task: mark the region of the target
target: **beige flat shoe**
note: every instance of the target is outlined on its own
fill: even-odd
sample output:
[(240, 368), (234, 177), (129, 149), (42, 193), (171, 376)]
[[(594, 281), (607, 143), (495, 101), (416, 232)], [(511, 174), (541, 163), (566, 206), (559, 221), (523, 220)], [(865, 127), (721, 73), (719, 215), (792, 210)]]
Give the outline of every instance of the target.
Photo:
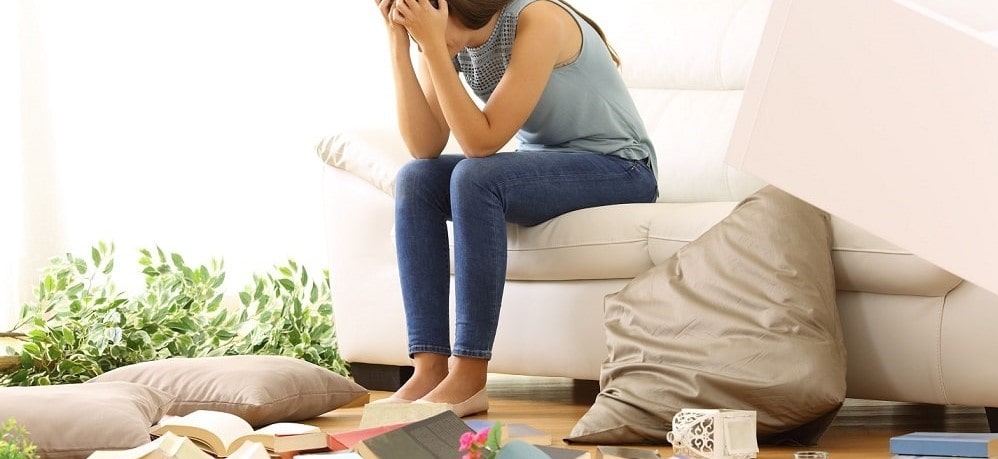
[(391, 403), (399, 404), (412, 403), (415, 401), (401, 398), (396, 395), (397, 394), (392, 394), (391, 396), (381, 399), (369, 402), (369, 404), (393, 404)]
[[(489, 407), (489, 403), (487, 391), (484, 387), (483, 389), (464, 401), (456, 404), (444, 404), (459, 417), (464, 417), (488, 411)], [(439, 403), (420, 399), (412, 403)]]

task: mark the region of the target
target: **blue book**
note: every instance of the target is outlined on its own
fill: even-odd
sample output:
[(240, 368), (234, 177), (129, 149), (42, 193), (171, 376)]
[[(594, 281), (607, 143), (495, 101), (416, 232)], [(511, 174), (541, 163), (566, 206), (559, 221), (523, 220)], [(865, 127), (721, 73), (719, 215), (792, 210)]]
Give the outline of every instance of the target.
[(998, 433), (968, 433), (946, 432), (915, 432), (899, 436), (891, 437), (890, 442), (890, 453), (898, 455), (953, 456), (976, 458), (989, 458), (998, 456)]
[[(553, 440), (551, 434), (530, 425), (522, 423), (501, 423), (502, 433), (500, 444), (504, 444), (513, 440), (520, 440), (535, 445), (551, 445)], [(465, 420), (465, 423), (477, 432), (493, 427), (495, 421), (481, 420)]]
[(890, 459), (982, 459), (980, 458), (976, 458), (961, 456), (940, 456), (908, 455), (892, 455)]

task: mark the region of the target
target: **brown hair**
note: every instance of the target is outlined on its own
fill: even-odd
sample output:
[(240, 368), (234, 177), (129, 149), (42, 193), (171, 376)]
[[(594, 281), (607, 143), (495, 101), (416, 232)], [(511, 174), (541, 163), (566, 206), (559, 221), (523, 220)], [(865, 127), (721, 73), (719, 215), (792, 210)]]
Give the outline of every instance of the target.
[[(448, 0), (449, 11), (466, 27), (476, 30), (486, 26), (493, 16), (503, 9), (512, 0)], [(600, 36), (607, 48), (614, 63), (619, 67), (621, 62), (618, 54), (609, 43), (603, 31), (597, 23), (564, 0), (559, 1), (588, 23)]]

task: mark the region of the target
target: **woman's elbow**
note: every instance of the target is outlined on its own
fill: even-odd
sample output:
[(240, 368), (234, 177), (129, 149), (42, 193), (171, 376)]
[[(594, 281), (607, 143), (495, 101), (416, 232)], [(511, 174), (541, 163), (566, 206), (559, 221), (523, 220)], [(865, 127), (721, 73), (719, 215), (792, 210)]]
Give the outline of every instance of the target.
[(414, 150), (410, 149), (410, 155), (415, 159), (433, 159), (437, 158), (441, 155), (442, 151), (420, 150)]
[(482, 143), (469, 143), (467, 144), (461, 144), (462, 151), (466, 157), (473, 158), (478, 158), (490, 156), (499, 152), (503, 145), (498, 145)]
[(464, 150), (463, 152), (466, 157), (471, 158), (481, 158), (490, 156), (497, 153), (499, 151), (496, 149), (479, 149), (475, 150)]
[(437, 142), (430, 143), (426, 142), (420, 143), (410, 142), (406, 142), (408, 150), (411, 156), (416, 159), (433, 159), (439, 157), (442, 153), (446, 145), (446, 142), (441, 143)]

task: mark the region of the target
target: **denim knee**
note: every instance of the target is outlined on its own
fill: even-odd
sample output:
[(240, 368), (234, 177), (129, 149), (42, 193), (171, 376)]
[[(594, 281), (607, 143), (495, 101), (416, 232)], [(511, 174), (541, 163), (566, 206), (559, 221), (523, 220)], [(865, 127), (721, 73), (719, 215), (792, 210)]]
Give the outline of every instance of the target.
[(396, 176), (395, 185), (395, 191), (396, 197), (403, 196), (407, 196), (409, 193), (418, 192), (422, 186), (421, 184), (425, 182), (425, 177), (432, 172), (432, 167), (427, 160), (412, 160), (403, 165), (399, 170)]
[(496, 169), (499, 165), (495, 158), (490, 157), (484, 158), (469, 158), (459, 163), (455, 168), (450, 180), (451, 192), (456, 195), (465, 195), (465, 193), (486, 190), (495, 191), (496, 181), (499, 176)]
[(395, 191), (396, 199), (400, 196), (423, 195), (428, 191), (447, 194), (452, 173), (456, 166), (463, 162), (463, 156), (457, 155), (443, 155), (433, 159), (415, 159), (408, 162), (401, 167), (396, 176)]

